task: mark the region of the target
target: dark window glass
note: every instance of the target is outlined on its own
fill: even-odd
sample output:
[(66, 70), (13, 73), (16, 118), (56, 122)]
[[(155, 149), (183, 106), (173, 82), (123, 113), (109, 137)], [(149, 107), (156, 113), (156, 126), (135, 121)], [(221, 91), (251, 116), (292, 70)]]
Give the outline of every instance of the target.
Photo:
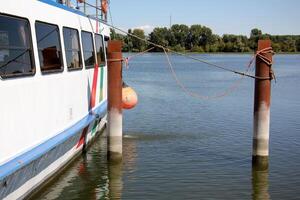
[(108, 59), (108, 41), (111, 39), (107, 36), (105, 36), (104, 39), (105, 42), (103, 43), (105, 44), (106, 56)]
[(58, 26), (40, 22), (36, 22), (35, 27), (36, 25), (37, 46), (38, 46), (39, 58), (42, 73), (43, 72), (49, 72), (62, 71), (63, 69), (62, 62), (61, 47), (60, 43), (59, 30)]
[(33, 62), (33, 54), (31, 40), (30, 28), (28, 20), (8, 16), (0, 15), (0, 76), (3, 77), (17, 76), (34, 74), (35, 68)]
[(63, 28), (64, 41), (66, 57), (67, 65), (68, 69), (81, 69), (82, 67), (81, 51), (80, 49), (79, 36), (78, 32), (76, 29), (66, 28), (67, 27)]
[(83, 31), (82, 32), (82, 41), (83, 51), (85, 66), (87, 68), (93, 68), (95, 64), (95, 55), (93, 42), (92, 33), (87, 32)]
[(97, 54), (97, 60), (99, 65), (104, 65), (105, 63), (105, 57), (104, 48), (103, 39), (102, 35), (100, 35), (96, 34), (95, 37), (96, 50)]

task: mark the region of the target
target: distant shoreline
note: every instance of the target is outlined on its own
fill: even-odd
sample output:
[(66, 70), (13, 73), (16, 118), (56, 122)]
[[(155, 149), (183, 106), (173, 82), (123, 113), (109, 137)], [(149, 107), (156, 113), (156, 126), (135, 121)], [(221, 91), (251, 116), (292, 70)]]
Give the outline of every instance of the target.
[[(173, 24), (170, 28), (164, 27), (156, 27), (147, 37), (144, 32), (144, 31), (140, 29), (128, 30), (128, 34), (123, 35), (111, 30), (111, 39), (119, 40), (123, 40), (123, 50), (129, 52), (141, 52), (154, 46), (155, 47), (152, 51), (164, 52), (160, 47), (168, 48), (174, 51), (182, 52), (209, 53), (222, 53), (224, 52), (229, 53), (233, 52), (250, 53), (257, 49), (258, 40), (267, 39), (272, 41), (272, 47), (274, 52), (299, 54), (300, 50), (300, 35), (271, 35), (267, 33), (263, 33), (260, 29), (255, 28), (250, 31), (250, 37), (242, 35), (225, 34), (221, 36), (213, 33), (210, 28), (199, 24), (196, 24), (189, 26), (182, 24)], [(147, 40), (151, 42), (146, 42)]]

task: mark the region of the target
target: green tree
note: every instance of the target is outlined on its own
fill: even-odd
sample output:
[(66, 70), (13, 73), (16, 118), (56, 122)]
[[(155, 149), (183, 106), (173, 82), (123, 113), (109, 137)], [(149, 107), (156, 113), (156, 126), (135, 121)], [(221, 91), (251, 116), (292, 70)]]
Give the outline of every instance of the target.
[[(146, 45), (145, 41), (139, 39), (134, 37), (131, 37), (132, 41), (133, 51), (137, 51), (141, 52), (141, 51), (145, 50), (146, 46)], [(132, 34), (137, 36), (142, 39), (146, 39), (146, 37), (144, 31), (141, 29), (134, 29), (132, 33)]]
[[(167, 47), (169, 46), (169, 42), (168, 40), (170, 31), (169, 33), (169, 30), (165, 27), (163, 28), (155, 28), (150, 34), (150, 41), (157, 44)], [(155, 50), (156, 51), (162, 51), (162, 49), (156, 47)]]
[(109, 29), (111, 30), (110, 33), (110, 38), (113, 40), (122, 40), (123, 42), (124, 36), (124, 35), (117, 33), (116, 32), (114, 29)]
[(214, 43), (214, 38), (212, 32), (213, 31), (209, 28), (204, 26), (202, 26), (202, 29), (200, 37), (200, 45), (203, 46), (210, 45)]
[(297, 51), (296, 42), (292, 37), (288, 36), (287, 36), (285, 40), (281, 43), (281, 50), (284, 52), (295, 52)]
[(202, 47), (198, 46), (193, 46), (191, 49), (192, 53), (193, 52), (203, 53), (204, 51), (204, 49)]
[[(221, 37), (213, 33), (210, 28), (197, 24), (191, 26), (190, 28), (183, 24), (175, 24), (169, 29), (165, 27), (163, 28), (156, 28), (150, 33), (149, 38), (154, 43), (171, 48), (177, 51), (182, 51), (189, 50), (193, 52), (249, 52), (257, 49), (257, 44), (259, 39), (271, 39), (274, 52), (300, 52), (300, 35), (277, 35), (263, 34), (262, 31), (256, 28), (252, 29), (249, 37), (241, 35), (225, 34)], [(117, 33), (112, 28), (111, 33), (111, 39), (123, 40), (123, 51), (143, 51), (147, 46), (145, 42), (135, 38)], [(137, 29), (133, 30), (129, 29), (128, 32), (136, 35), (142, 38), (146, 38), (143, 30)], [(156, 51), (162, 51), (161, 47), (153, 50)]]
[(193, 24), (190, 28), (189, 43), (190, 43), (189, 45), (192, 49), (195, 45), (196, 47), (200, 45), (200, 42), (202, 30), (202, 26), (198, 24), (194, 25)]
[(250, 38), (257, 38), (258, 36), (258, 38), (262, 35), (262, 31), (256, 28), (252, 29), (250, 34)]
[(257, 45), (258, 41), (261, 37), (262, 35), (262, 31), (256, 28), (255, 28), (251, 30), (249, 42), (249, 46), (252, 50), (256, 50), (257, 49)]
[(187, 41), (191, 44), (189, 45), (192, 49), (193, 46), (200, 46), (204, 49), (208, 47), (208, 45), (212, 45), (216, 41), (215, 37), (214, 37), (211, 29), (205, 26), (202, 26), (198, 24), (197, 24), (190, 26), (190, 39)]
[(250, 51), (250, 49), (248, 45), (248, 38), (246, 36), (240, 35), (224, 34), (223, 37), (223, 41), (225, 45), (224, 47), (224, 51), (227, 52), (246, 52)]
[(217, 35), (215, 34), (211, 34), (213, 35), (211, 36), (209, 44), (206, 44), (205, 49), (205, 51), (210, 52), (219, 52), (221, 47), (222, 41), (221, 43), (222, 39)]
[(297, 52), (300, 52), (300, 36), (299, 36), (296, 42)]
[(187, 25), (181, 24), (174, 24), (171, 28), (170, 30), (173, 37), (172, 40), (174, 37), (174, 41), (175, 43), (173, 45), (173, 41), (168, 40), (171, 46), (178, 45), (184, 48), (186, 46), (187, 38), (189, 34), (189, 27)]
[(126, 52), (130, 51), (129, 48), (130, 41), (128, 41), (128, 37), (127, 35), (123, 35), (115, 32), (117, 31), (113, 30), (115, 29), (111, 29), (110, 36), (111, 40), (118, 40), (122, 41), (123, 45), (122, 46), (122, 51)]
[(281, 47), (280, 43), (272, 42), (272, 45), (273, 51), (277, 52), (281, 52)]

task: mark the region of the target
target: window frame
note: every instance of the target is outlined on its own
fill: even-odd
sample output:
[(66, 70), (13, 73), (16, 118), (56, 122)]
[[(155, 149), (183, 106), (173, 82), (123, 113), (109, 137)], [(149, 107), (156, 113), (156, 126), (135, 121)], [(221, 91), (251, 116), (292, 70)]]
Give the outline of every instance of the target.
[[(64, 48), (65, 58), (67, 66), (66, 66), (68, 71), (79, 71), (83, 69), (83, 65), (84, 61), (83, 56), (83, 52), (81, 44), (81, 38), (79, 33), (80, 33), (78, 29), (66, 26), (63, 26), (62, 29), (62, 33), (64, 45)], [(81, 63), (81, 67), (79, 68), (70, 68), (68, 67), (67, 58), (67, 53), (66, 55), (67, 50), (65, 45), (64, 30), (65, 28), (69, 29), (74, 30), (76, 31), (78, 36), (78, 40), (79, 52), (80, 52), (79, 56)]]
[(11, 18), (19, 19), (24, 20), (28, 22), (28, 27), (29, 33), (28, 31), (29, 42), (28, 40), (29, 44), (30, 54), (29, 54), (31, 61), (32, 72), (31, 72), (16, 74), (0, 75), (0, 79), (7, 79), (14, 78), (27, 77), (31, 77), (35, 76), (36, 72), (35, 54), (34, 49), (32, 35), (32, 29), (30, 20), (28, 18), (22, 17), (15, 15), (8, 14), (4, 13), (0, 13), (0, 16), (3, 16)]
[(39, 53), (38, 41), (36, 41), (37, 48), (38, 54), (38, 58), (40, 66), (40, 70), (42, 75), (57, 73), (62, 73), (64, 70), (64, 61), (63, 61), (64, 59), (62, 51), (63, 51), (62, 48), (61, 33), (59, 25), (50, 23), (48, 22), (37, 20), (35, 22), (35, 26), (36, 38), (37, 40), (37, 33), (36, 24), (39, 23), (55, 26), (58, 28), (58, 39), (60, 47), (60, 52), (61, 60), (60, 58), (61, 64), (61, 69), (56, 69), (44, 71), (42, 69), (40, 60)]
[[(81, 30), (81, 38), (82, 52), (83, 62), (86, 70), (87, 69), (92, 69), (96, 66), (95, 65), (97, 62), (95, 47), (94, 34), (91, 32), (83, 30)], [(94, 60), (94, 66), (90, 67), (87, 67), (85, 63), (84, 49), (82, 37), (82, 33), (87, 33), (91, 34), (93, 48)]]
[[(94, 36), (95, 43), (95, 47), (96, 51), (95, 51), (97, 59), (97, 63), (99, 67), (103, 67), (106, 66), (107, 61), (105, 60), (107, 60), (106, 56), (106, 52), (105, 47), (106, 46), (105, 43), (104, 36), (101, 34), (95, 33)], [(96, 47), (96, 36), (100, 36), (102, 42), (102, 46), (103, 50), (104, 61), (103, 61), (100, 63), (98, 59), (97, 54), (98, 53)]]
[(105, 51), (106, 63), (105, 63), (107, 67), (108, 52), (108, 41), (111, 39), (110, 36), (108, 36), (104, 35), (104, 41)]

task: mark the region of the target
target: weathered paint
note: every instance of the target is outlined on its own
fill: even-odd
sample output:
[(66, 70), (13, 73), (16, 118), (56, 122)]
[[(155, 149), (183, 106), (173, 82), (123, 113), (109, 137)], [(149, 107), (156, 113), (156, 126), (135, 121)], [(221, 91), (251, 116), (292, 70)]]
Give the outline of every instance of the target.
[(266, 102), (262, 102), (259, 111), (254, 112), (253, 137), (253, 156), (268, 156), (269, 154), (269, 134), (270, 114), (270, 108), (264, 103)]
[[(271, 79), (265, 79), (263, 80), (259, 79), (255, 79), (255, 85), (254, 108), (254, 112), (253, 135), (253, 154), (252, 152), (253, 157), (252, 162), (253, 162), (253, 166), (257, 167), (261, 169), (268, 169), (269, 143), (269, 138), (270, 116), (270, 106), (271, 84)], [(257, 77), (270, 77), (270, 67), (257, 56), (256, 63), (256, 73), (255, 73)], [(258, 51), (262, 50), (266, 48), (271, 47), (271, 40), (259, 40), (258, 45)], [(272, 54), (269, 53), (265, 55), (268, 59), (272, 60)]]
[(115, 155), (112, 157), (120, 157), (122, 154), (122, 114), (118, 112), (118, 110), (112, 108), (112, 109), (108, 111), (108, 118), (107, 116), (108, 122), (107, 126), (108, 128), (108, 150), (110, 155)]
[(122, 45), (121, 41), (109, 41), (108, 44), (108, 118), (107, 116), (108, 122), (108, 155), (111, 160), (120, 160), (122, 157), (122, 65), (121, 61), (122, 57), (121, 49)]
[(108, 173), (109, 181), (108, 188), (110, 192), (109, 195), (110, 199), (122, 199), (123, 182), (122, 179), (122, 166), (123, 168), (122, 162), (109, 162), (108, 169)]

